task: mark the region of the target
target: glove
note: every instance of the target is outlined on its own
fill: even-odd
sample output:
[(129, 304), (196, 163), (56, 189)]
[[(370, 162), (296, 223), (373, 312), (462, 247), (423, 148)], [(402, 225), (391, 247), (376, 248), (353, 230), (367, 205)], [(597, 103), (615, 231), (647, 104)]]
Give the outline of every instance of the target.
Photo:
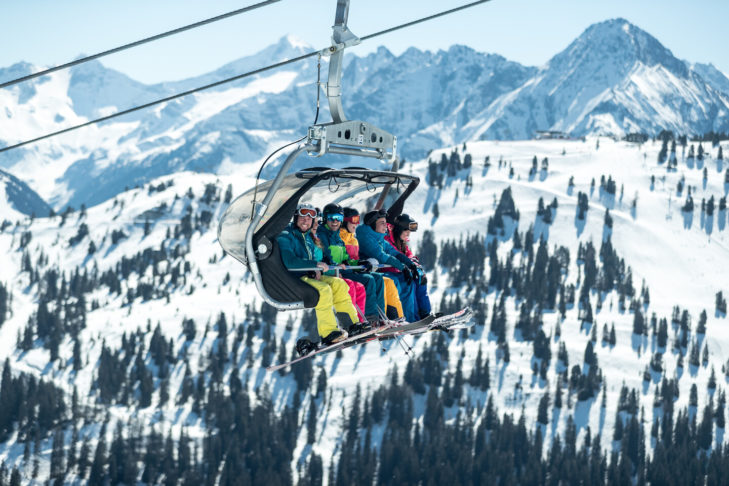
[(370, 260), (360, 260), (356, 263), (364, 267), (363, 271), (367, 272), (371, 272), (373, 270), (373, 266)]
[(420, 285), (423, 286), (427, 285), (427, 277), (424, 273), (420, 275)]
[(417, 273), (418, 269), (418, 265), (414, 262), (412, 260), (407, 264), (406, 264), (413, 274), (414, 275)]
[(409, 284), (413, 281), (413, 274), (409, 267), (403, 267), (402, 272), (403, 276), (406, 283)]

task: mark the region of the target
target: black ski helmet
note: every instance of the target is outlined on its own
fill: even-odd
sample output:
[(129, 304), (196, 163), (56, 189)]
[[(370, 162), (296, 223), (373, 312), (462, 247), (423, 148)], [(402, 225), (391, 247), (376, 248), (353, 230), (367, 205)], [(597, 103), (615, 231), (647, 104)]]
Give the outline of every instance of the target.
[[(358, 210), (354, 208), (350, 207), (344, 207), (343, 210), (343, 214), (345, 221), (355, 216), (359, 216), (360, 214)], [(351, 222), (353, 221), (348, 221)]]
[(383, 208), (378, 210), (374, 210), (367, 213), (364, 218), (364, 224), (371, 227), (373, 229), (375, 229), (375, 224), (378, 219), (387, 217), (387, 213)]
[(418, 223), (412, 218), (407, 214), (403, 213), (395, 217), (394, 222), (394, 227), (399, 234), (407, 230), (413, 232), (417, 231)]
[(343, 208), (339, 204), (331, 203), (326, 205), (323, 209), (322, 218), (323, 222), (327, 222), (329, 215), (338, 214), (343, 214)]

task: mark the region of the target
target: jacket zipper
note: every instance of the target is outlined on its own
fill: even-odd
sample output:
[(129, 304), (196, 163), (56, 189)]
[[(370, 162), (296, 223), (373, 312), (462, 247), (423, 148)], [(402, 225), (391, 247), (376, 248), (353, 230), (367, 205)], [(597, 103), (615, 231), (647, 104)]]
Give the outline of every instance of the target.
[(301, 236), (303, 240), (304, 246), (306, 250), (308, 257), (309, 260), (313, 260), (314, 259), (310, 251), (308, 246), (303, 232), (299, 231), (298, 231)]

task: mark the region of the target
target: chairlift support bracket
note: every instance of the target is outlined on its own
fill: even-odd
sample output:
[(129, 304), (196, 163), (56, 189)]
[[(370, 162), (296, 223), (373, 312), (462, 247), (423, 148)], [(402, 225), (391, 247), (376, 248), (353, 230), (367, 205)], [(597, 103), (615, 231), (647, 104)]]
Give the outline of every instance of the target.
[(309, 151), (309, 155), (321, 156), (327, 153), (371, 157), (392, 161), (396, 158), (397, 138), (391, 134), (373, 125), (363, 121), (348, 121), (344, 113), (342, 102), (342, 88), (341, 84), (344, 50), (348, 47), (358, 45), (361, 41), (347, 26), (350, 0), (338, 0), (332, 36), (332, 45), (320, 51), (320, 55), (330, 57), (328, 78), (326, 86), (326, 93), (333, 122), (309, 127), (307, 144), (317, 149), (313, 151)]
[(397, 137), (369, 123), (363, 121), (353, 120), (316, 125), (309, 127), (307, 137), (307, 144), (313, 149), (308, 153), (317, 157), (329, 153), (369, 157), (392, 161), (396, 158), (397, 150)]

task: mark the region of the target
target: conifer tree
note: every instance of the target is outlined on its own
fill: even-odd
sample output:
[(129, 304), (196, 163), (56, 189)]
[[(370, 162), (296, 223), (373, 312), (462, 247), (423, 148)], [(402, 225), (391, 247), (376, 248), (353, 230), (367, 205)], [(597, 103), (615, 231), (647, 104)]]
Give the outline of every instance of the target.
[(308, 419), (307, 424), (307, 444), (315, 444), (316, 440), (317, 410), (316, 403), (313, 398), (310, 402)]
[(540, 399), (538, 407), (537, 421), (544, 425), (548, 424), (549, 418), (548, 413), (548, 409), (550, 400), (548, 391), (545, 392)]
[(64, 434), (62, 429), (57, 429), (54, 433), (53, 438), (50, 465), (50, 477), (60, 483), (62, 479), (65, 468), (64, 462), (65, 458), (64, 451)]
[(89, 483), (99, 485), (103, 484), (105, 475), (106, 453), (106, 446), (105, 439), (102, 434), (97, 444), (89, 475)]

